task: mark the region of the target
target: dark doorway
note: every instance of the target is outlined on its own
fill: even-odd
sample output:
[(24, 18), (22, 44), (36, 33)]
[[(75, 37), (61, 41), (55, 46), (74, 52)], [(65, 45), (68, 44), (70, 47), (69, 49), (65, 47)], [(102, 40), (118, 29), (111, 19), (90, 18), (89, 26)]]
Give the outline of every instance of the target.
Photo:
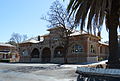
[(40, 54), (39, 50), (37, 48), (33, 49), (33, 50), (31, 54), (31, 58), (39, 58), (39, 54)]
[(42, 52), (42, 62), (45, 63), (46, 63), (50, 62), (51, 58), (51, 53), (50, 48), (44, 48)]

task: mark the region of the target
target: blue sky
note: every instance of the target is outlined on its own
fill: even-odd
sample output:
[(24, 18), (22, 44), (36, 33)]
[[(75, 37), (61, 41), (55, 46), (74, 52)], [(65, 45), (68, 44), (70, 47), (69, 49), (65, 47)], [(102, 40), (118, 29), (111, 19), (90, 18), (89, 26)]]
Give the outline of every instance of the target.
[[(32, 37), (39, 35), (42, 35), (48, 32), (46, 31), (48, 22), (41, 20), (40, 18), (48, 12), (51, 5), (55, 0), (0, 0), (0, 31), (1, 29), (0, 34), (0, 42), (6, 42), (10, 39), (11, 35), (13, 32), (23, 34), (27, 34), (27, 35), (29, 38)], [(108, 40), (108, 36), (106, 32), (104, 30), (102, 34), (103, 38), (103, 42), (104, 41)], [(62, 5), (65, 5), (69, 2), (62, 2), (62, 0), (58, 0), (60, 1), (64, 4)], [(70, 0), (65, 0), (68, 1)]]

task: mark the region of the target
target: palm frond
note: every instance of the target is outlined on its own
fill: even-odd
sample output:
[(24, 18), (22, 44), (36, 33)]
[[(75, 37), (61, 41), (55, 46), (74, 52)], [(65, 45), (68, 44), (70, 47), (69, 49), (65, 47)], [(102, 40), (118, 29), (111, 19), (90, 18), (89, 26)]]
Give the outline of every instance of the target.
[[(67, 5), (67, 10), (69, 13), (70, 9), (71, 11), (72, 5), (76, 4), (73, 2), (76, 2), (74, 0), (70, 0), (70, 2), (68, 6)], [(74, 4), (73, 4), (73, 3), (74, 3)]]
[[(101, 26), (103, 25), (104, 21), (104, 19), (106, 19), (105, 22), (106, 20), (106, 26), (108, 30), (109, 28), (107, 25), (107, 21), (110, 21), (108, 20), (106, 18), (109, 17), (109, 13), (111, 12), (111, 8), (112, 2), (114, 0), (70, 0), (70, 2), (67, 9), (70, 17), (71, 15), (75, 16), (75, 24), (80, 25), (80, 28), (82, 31), (85, 26), (86, 19), (87, 21), (88, 19), (87, 26), (87, 30), (91, 32), (92, 30), (93, 29), (94, 29), (93, 31), (95, 31), (95, 26), (98, 30), (99, 31), (101, 31)], [(120, 28), (120, 18), (119, 20), (119, 24), (118, 24)], [(120, 8), (119, 10), (119, 18), (120, 16)]]

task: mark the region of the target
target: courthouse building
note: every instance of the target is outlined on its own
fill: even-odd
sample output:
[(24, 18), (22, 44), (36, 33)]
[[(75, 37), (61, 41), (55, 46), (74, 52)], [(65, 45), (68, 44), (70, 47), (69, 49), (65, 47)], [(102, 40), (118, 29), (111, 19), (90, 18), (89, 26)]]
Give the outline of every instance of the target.
[[(54, 27), (56, 28), (51, 28), (46, 31), (50, 31), (48, 32), (50, 33), (42, 36), (39, 36), (35, 39), (30, 39), (18, 45), (21, 47), (19, 48), (20, 52), (20, 62), (31, 62), (48, 63), (64, 63), (64, 54), (63, 49), (64, 51), (64, 46), (60, 43), (63, 42), (59, 40), (60, 38), (59, 33), (58, 35), (59, 29), (60, 27)], [(84, 31), (83, 33), (76, 31), (75, 31), (70, 35), (69, 39), (70, 47), (69, 45), (68, 50), (67, 59), (68, 63), (75, 63), (92, 62), (96, 62), (100, 60), (103, 60), (108, 58), (108, 44), (100, 42), (101, 38), (100, 37), (85, 33)]]

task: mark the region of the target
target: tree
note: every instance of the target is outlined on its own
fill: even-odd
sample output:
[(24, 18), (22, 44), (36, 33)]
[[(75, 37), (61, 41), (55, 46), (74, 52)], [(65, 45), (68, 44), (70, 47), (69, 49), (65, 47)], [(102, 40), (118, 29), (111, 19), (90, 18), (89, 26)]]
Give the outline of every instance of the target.
[(6, 44), (10, 44), (16, 46), (16, 42), (14, 41), (9, 41), (7, 42), (6, 43)]
[[(98, 27), (99, 29), (99, 33), (101, 32), (101, 28), (103, 24), (104, 19), (106, 23), (106, 27), (109, 33), (109, 56), (108, 61), (107, 65), (108, 63), (108, 68), (120, 68), (120, 56), (118, 50), (118, 41), (117, 30), (119, 26), (120, 28), (120, 0), (70, 0), (69, 4), (67, 8), (69, 15), (74, 14), (75, 20), (74, 19), (75, 23), (75, 24), (79, 25), (82, 31), (85, 26), (85, 22), (88, 18), (87, 28), (87, 29), (90, 33), (94, 27), (95, 28)], [(87, 16), (88, 14), (88, 17)]]
[(57, 27), (59, 30), (60, 31), (55, 33), (59, 35), (59, 39), (56, 41), (59, 41), (62, 45), (64, 48), (64, 63), (67, 63), (67, 58), (68, 48), (70, 45), (69, 40), (70, 34), (71, 34), (74, 27), (74, 23), (72, 18), (71, 16), (69, 20), (68, 21), (68, 16), (69, 16), (66, 9), (62, 8), (64, 7), (59, 3), (60, 2), (56, 0), (52, 5), (50, 8), (50, 11), (48, 12), (47, 17), (43, 17), (42, 19), (48, 21), (49, 22), (49, 26), (48, 27), (52, 28)]
[(8, 43), (18, 46), (18, 44), (26, 40), (27, 39), (27, 35), (21, 35), (18, 33), (12, 33), (10, 40)]

